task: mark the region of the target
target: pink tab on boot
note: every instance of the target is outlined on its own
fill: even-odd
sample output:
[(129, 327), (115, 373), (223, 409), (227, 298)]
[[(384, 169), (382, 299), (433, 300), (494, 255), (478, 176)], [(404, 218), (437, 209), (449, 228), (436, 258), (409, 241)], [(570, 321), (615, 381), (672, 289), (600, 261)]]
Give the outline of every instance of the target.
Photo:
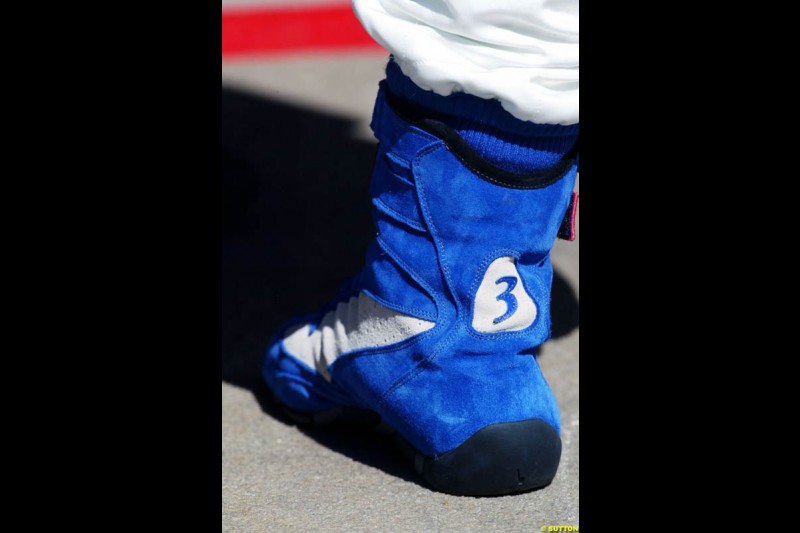
[(559, 238), (570, 241), (575, 241), (576, 235), (575, 224), (578, 204), (579, 196), (577, 192), (573, 191), (568, 208), (563, 219), (557, 235)]

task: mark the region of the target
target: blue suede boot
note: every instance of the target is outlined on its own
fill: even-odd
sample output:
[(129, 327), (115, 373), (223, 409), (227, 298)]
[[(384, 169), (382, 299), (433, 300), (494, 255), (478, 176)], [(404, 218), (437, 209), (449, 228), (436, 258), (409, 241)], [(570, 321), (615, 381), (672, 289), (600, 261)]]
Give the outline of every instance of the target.
[(500, 495), (549, 485), (555, 475), (561, 452), (558, 405), (535, 360), (535, 349), (550, 335), (550, 290), (553, 274), (549, 253), (557, 236), (573, 239), (574, 187), (577, 169), (577, 145), (540, 169), (516, 173), (484, 157), (459, 129), (427, 115), (390, 92), (385, 80), (379, 91), (371, 125), (379, 143), (370, 189), (377, 235), (367, 251), (365, 265), (322, 311), (293, 319), (274, 335), (263, 361), (262, 374), (277, 400), (301, 421), (323, 423), (350, 415), (391, 426), (413, 458), (415, 468), (435, 489), (459, 495)]

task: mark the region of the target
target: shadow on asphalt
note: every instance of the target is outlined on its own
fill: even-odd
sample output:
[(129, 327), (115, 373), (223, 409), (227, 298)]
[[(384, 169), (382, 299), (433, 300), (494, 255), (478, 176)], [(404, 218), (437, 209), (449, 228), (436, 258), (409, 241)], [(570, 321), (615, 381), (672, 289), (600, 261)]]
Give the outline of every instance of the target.
[[(222, 87), (222, 247), (221, 256), (222, 286), (222, 380), (252, 391), (265, 413), (286, 424), (294, 425), (271, 398), (259, 375), (259, 360), (273, 331), (292, 315), (315, 310), (335, 294), (341, 282), (359, 269), (368, 244), (374, 235), (369, 209), (368, 185), (375, 145), (352, 137), (353, 121)], [(300, 427), (303, 432), (333, 450), (368, 465), (424, 486), (388, 437), (365, 430), (327, 431)], [(578, 326), (578, 300), (570, 284), (555, 271), (551, 306), (553, 339), (567, 334)]]

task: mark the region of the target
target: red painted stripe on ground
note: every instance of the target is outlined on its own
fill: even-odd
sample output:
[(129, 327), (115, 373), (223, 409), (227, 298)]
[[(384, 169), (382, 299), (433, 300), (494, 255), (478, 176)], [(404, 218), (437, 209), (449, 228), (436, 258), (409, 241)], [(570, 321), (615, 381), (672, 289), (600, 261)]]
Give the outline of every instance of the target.
[(244, 10), (239, 9), (222, 13), (222, 54), (227, 57), (251, 54), (277, 54), (301, 51), (323, 51), (349, 49), (383, 50), (365, 31), (354, 14), (349, 4), (344, 5), (300, 6), (293, 8), (256, 8)]

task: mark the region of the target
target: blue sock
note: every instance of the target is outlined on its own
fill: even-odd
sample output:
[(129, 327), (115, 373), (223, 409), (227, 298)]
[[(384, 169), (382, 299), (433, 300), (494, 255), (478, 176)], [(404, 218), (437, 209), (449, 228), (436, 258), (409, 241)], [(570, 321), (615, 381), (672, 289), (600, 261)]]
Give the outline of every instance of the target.
[(423, 116), (442, 122), (459, 133), (464, 140), (483, 157), (504, 170), (519, 173), (527, 173), (546, 169), (556, 164), (574, 145), (578, 137), (579, 125), (538, 124), (518, 119), (502, 108), (498, 100), (489, 100), (462, 93), (454, 93), (445, 97), (419, 87), (404, 74), (392, 58), (386, 67), (386, 82), (391, 95), (412, 106)]

